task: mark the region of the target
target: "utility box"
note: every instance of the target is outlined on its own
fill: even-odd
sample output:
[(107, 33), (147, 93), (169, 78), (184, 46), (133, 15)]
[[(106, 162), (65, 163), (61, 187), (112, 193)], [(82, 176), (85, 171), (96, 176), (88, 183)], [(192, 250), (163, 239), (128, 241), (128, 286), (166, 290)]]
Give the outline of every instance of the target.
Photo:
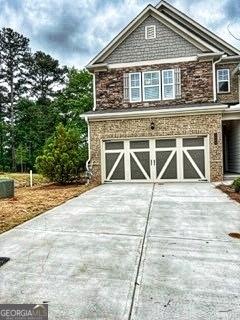
[(10, 198), (14, 197), (14, 180), (10, 179), (0, 179), (0, 198)]

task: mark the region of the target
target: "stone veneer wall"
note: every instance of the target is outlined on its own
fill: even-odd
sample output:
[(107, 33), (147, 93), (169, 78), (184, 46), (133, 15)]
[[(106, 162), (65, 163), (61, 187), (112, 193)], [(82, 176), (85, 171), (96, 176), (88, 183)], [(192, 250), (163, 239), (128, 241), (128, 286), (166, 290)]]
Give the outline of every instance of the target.
[(230, 79), (230, 90), (232, 90), (228, 93), (225, 93), (217, 94), (217, 101), (223, 103), (235, 103), (239, 101), (239, 88), (238, 75), (236, 74), (233, 76), (231, 75), (233, 70), (236, 68), (239, 63), (230, 63), (226, 64), (221, 64), (216, 67), (216, 70), (221, 69), (229, 69), (230, 71), (231, 78)]
[[(142, 66), (120, 69), (114, 69), (107, 71), (95, 72), (96, 80), (96, 100), (97, 110), (142, 107), (155, 107), (168, 106), (180, 104), (187, 104), (204, 103), (213, 101), (213, 85), (212, 62), (190, 62), (169, 64)], [(182, 96), (178, 99), (135, 103), (125, 102), (123, 96), (123, 78), (125, 73), (136, 72), (140, 72), (154, 70), (174, 69), (175, 68), (180, 68), (181, 72), (181, 86)]]
[[(209, 134), (210, 138), (210, 173), (211, 181), (221, 181), (223, 177), (222, 158), (222, 126), (221, 122), (222, 118), (222, 114), (210, 114), (206, 115), (193, 115), (170, 117), (164, 117), (116, 120), (90, 121), (91, 143), (91, 159), (93, 162), (93, 177), (100, 182), (101, 180), (101, 140), (116, 138), (128, 138), (147, 137), (145, 138), (188, 135), (189, 136), (199, 134), (205, 135)], [(214, 133), (218, 133), (218, 144), (214, 146)], [(155, 130), (150, 130), (150, 124), (153, 120), (155, 124)]]

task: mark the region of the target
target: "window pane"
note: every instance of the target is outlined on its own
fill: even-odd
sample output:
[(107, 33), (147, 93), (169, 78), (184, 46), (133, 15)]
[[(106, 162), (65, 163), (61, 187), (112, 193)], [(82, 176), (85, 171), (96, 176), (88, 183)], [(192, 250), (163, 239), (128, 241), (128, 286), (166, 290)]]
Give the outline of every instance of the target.
[(229, 76), (228, 69), (221, 69), (223, 70), (218, 70), (218, 79), (219, 81), (224, 80), (222, 81), (227, 80), (228, 80), (228, 74)]
[(173, 85), (164, 85), (164, 97), (165, 99), (169, 99), (173, 98)]
[(159, 85), (159, 73), (157, 72), (153, 72), (151, 73), (145, 73), (144, 76), (144, 84), (145, 86), (152, 85)]
[(140, 75), (138, 74), (132, 74), (130, 75), (131, 77), (131, 87), (139, 87), (140, 85)]
[(164, 139), (160, 140), (156, 140), (156, 148), (161, 148), (176, 147), (176, 139)]
[(172, 84), (173, 82), (173, 71), (171, 70), (167, 70), (169, 71), (163, 71), (163, 80), (164, 84)]
[(141, 141), (130, 141), (130, 149), (136, 149), (149, 148), (149, 140), (145, 140)]
[(219, 82), (218, 84), (219, 88), (219, 92), (228, 92), (229, 90), (229, 82), (227, 81), (222, 81), (224, 82)]
[(118, 141), (114, 142), (106, 142), (105, 145), (105, 149), (108, 150), (114, 150), (123, 149), (124, 145), (123, 146), (123, 141)]
[(186, 147), (200, 146), (204, 146), (204, 138), (202, 137), (198, 137), (200, 138), (184, 138), (183, 141), (183, 146)]
[(145, 87), (145, 100), (158, 100), (160, 97), (159, 86), (155, 86), (151, 87)]
[(134, 101), (139, 101), (140, 99), (140, 88), (131, 88), (131, 100)]

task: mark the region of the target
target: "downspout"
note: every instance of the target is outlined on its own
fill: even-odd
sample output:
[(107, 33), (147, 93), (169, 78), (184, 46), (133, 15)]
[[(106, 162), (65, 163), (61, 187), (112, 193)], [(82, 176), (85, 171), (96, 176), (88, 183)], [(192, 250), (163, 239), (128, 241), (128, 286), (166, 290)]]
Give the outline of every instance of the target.
[(222, 60), (223, 56), (222, 55), (219, 59), (213, 62), (213, 102), (216, 102), (217, 98), (217, 94), (216, 81), (216, 64), (220, 62)]
[(96, 82), (95, 71), (93, 74), (93, 103), (94, 103), (93, 107), (93, 111), (97, 110), (96, 109)]
[(87, 140), (88, 146), (88, 158), (86, 162), (86, 167), (88, 180), (87, 183), (88, 184), (91, 177), (91, 170), (90, 166), (91, 158), (91, 152), (90, 135), (90, 127), (88, 118), (86, 115), (85, 120), (86, 121), (88, 128), (88, 136)]

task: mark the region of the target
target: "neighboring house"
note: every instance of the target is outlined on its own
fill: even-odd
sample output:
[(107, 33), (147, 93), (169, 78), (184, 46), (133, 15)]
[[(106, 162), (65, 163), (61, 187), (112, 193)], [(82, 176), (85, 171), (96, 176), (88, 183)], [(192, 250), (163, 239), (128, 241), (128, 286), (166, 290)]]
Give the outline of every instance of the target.
[(149, 5), (87, 65), (87, 69), (94, 75), (94, 104), (93, 111), (83, 114), (89, 126), (89, 159), (88, 164), (92, 169), (93, 177), (103, 182), (142, 181), (160, 182), (165, 181), (222, 181), (225, 172), (240, 173), (240, 128), (239, 77), (240, 51), (235, 48), (176, 9), (162, 0), (156, 7)]

